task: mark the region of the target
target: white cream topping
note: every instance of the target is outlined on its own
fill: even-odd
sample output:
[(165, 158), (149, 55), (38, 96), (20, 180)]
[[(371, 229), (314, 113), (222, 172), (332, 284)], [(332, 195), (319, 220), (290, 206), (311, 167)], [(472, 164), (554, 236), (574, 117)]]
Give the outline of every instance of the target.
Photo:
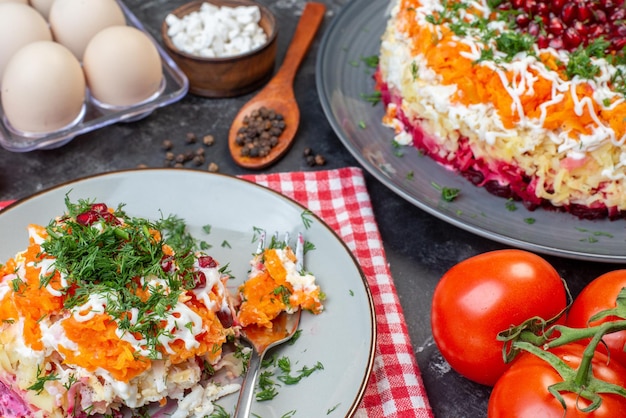
[[(510, 62), (500, 61), (496, 64), (492, 61), (482, 61), (475, 64), (488, 66), (494, 70), (501, 81), (502, 86), (512, 100), (513, 111), (521, 118), (515, 129), (505, 129), (497, 112), (489, 110), (476, 113), (476, 108), (448, 100), (443, 111), (439, 104), (450, 96), (433, 94), (442, 92), (436, 89), (430, 92), (424, 85), (433, 79), (422, 57), (408, 55), (409, 49), (402, 45), (410, 43), (400, 31), (394, 31), (393, 36), (382, 37), (381, 52), (384, 58), (381, 63), (385, 72), (385, 81), (391, 86), (405, 92), (415, 89), (423, 100), (421, 104), (427, 108), (434, 105), (433, 112), (420, 108), (431, 119), (430, 123), (440, 131), (448, 133), (456, 127), (447, 125), (460, 121), (468, 127), (467, 132), (481, 133), (476, 139), (493, 145), (496, 137), (519, 137), (520, 149), (534, 149), (533, 135), (547, 136), (558, 146), (558, 151), (566, 153), (569, 158), (580, 159), (608, 142), (618, 147), (626, 143), (626, 135), (616, 139), (615, 132), (600, 119), (595, 110), (602, 108), (611, 109), (625, 99), (608, 87), (611, 79), (617, 69), (604, 59), (591, 58), (599, 70), (599, 75), (593, 81), (581, 79), (577, 76), (570, 80), (564, 80), (531, 55), (518, 55)], [(566, 131), (555, 132), (543, 127), (547, 114), (563, 101), (565, 92), (570, 93), (575, 101), (575, 113), (580, 116), (587, 113), (594, 121), (589, 127), (591, 133), (573, 140)], [(534, 86), (540, 76), (552, 83), (551, 97), (539, 106), (540, 114), (536, 119), (524, 114), (521, 100), (524, 96), (535, 95)], [(443, 9), (439, 0), (424, 0), (415, 8), (417, 25), (431, 25), (432, 30), (440, 30), (442, 26), (429, 24), (425, 18)], [(463, 57), (477, 62), (485, 45), (475, 37), (470, 28), (467, 36), (453, 36), (454, 41), (468, 46), (469, 50), (460, 53)], [(539, 49), (535, 44), (533, 53), (537, 56), (544, 52), (552, 53), (560, 62), (567, 64), (570, 56), (564, 51), (558, 51), (552, 48)], [(588, 82), (595, 92), (592, 97), (577, 97), (576, 86)], [(486, 1), (465, 1), (472, 9), (479, 10), (486, 16), (490, 11)], [(409, 62), (416, 62), (416, 81), (408, 79), (405, 73)], [(502, 30), (505, 26), (503, 21), (490, 21), (489, 29)], [(494, 50), (496, 60), (506, 55), (494, 49), (495, 43), (486, 46)], [(605, 167), (603, 173), (611, 177), (616, 167)], [(476, 18), (461, 9), (460, 14), (471, 20)], [(617, 98), (616, 102), (607, 108), (606, 102)], [(620, 161), (625, 161), (624, 151), (620, 151)], [(400, 138), (393, 138), (399, 143), (408, 143)], [(399, 12), (397, 3), (391, 15)], [(520, 136), (526, 130), (534, 134)], [(410, 89), (404, 88), (405, 83), (412, 84)], [(506, 74), (514, 74), (511, 81)]]

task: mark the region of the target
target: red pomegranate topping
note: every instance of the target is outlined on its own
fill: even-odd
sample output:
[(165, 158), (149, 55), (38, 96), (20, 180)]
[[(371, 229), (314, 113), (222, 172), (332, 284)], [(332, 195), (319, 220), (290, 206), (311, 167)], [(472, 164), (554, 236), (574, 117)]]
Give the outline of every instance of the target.
[(77, 214), (76, 221), (80, 224), (88, 226), (91, 225), (100, 219), (100, 214), (97, 212), (93, 210), (89, 210), (87, 211), (82, 213), (78, 215)]
[(193, 274), (193, 288), (202, 288), (206, 287), (206, 276), (203, 272), (199, 271), (194, 271)]
[(560, 0), (553, 1), (539, 0), (506, 0), (497, 7), (501, 10), (514, 11), (513, 24), (522, 32), (535, 36), (539, 47), (543, 48), (548, 46), (571, 51), (581, 46), (586, 46), (595, 40), (601, 37), (609, 43), (608, 52), (621, 52), (626, 43), (624, 36), (626, 29), (626, 9), (624, 5), (624, 0), (576, 0), (572, 1)]
[(90, 209), (76, 216), (76, 221), (80, 224), (89, 226), (102, 219), (107, 223), (113, 225), (119, 225), (120, 223), (119, 219), (114, 215), (108, 211), (107, 205), (103, 203), (96, 203), (91, 205)]
[(228, 328), (232, 327), (233, 323), (233, 318), (229, 310), (221, 310), (216, 313), (216, 315), (221, 324), (224, 328)]
[(161, 267), (163, 271), (168, 272), (172, 271), (174, 266), (173, 261), (173, 257), (169, 256), (163, 256), (161, 260)]
[(217, 262), (210, 256), (206, 255), (204, 256), (200, 256), (198, 259), (199, 266), (202, 268), (214, 268), (217, 266)]
[(91, 210), (92, 210), (99, 213), (103, 213), (108, 212), (108, 208), (106, 204), (104, 203), (95, 203), (91, 205)]

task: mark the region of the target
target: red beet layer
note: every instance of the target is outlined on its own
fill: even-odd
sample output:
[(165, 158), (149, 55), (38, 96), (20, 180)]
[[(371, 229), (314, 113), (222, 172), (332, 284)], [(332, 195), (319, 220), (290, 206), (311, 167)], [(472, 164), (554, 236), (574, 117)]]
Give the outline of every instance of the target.
[(439, 146), (436, 140), (423, 132), (420, 126), (405, 115), (400, 106), (401, 98), (396, 95), (392, 94), (387, 84), (381, 80), (379, 71), (376, 76), (377, 86), (381, 93), (381, 99), (386, 108), (389, 103), (397, 104), (397, 110), (396, 116), (413, 137), (413, 145), (426, 155), (446, 167), (455, 171), (475, 185), (484, 188), (493, 195), (521, 202), (528, 210), (533, 211), (539, 208), (552, 211), (567, 212), (581, 219), (601, 219), (608, 218), (612, 220), (626, 218), (626, 211), (620, 211), (615, 208), (609, 208), (604, 205), (595, 207), (590, 207), (578, 204), (572, 204), (561, 206), (555, 206), (548, 200), (536, 196), (534, 183), (536, 179), (526, 176), (520, 168), (504, 162), (488, 162), (481, 158), (476, 158), (471, 149), (467, 138), (462, 137), (459, 141), (459, 149), (456, 159), (452, 161), (445, 160), (438, 155)]

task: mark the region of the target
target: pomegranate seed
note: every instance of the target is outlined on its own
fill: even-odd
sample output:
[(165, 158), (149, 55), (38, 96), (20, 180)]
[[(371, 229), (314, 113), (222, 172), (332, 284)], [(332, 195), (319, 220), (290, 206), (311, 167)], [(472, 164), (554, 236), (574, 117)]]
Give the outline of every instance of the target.
[(529, 16), (527, 15), (521, 15), (521, 14), (516, 17), (516, 23), (518, 27), (518, 28), (522, 28), (522, 29), (527, 27), (531, 20)]
[[(614, 22), (624, 20), (626, 19), (626, 9), (622, 8), (617, 8), (619, 9), (615, 10), (611, 16), (611, 20)], [(620, 25), (623, 25), (623, 22), (620, 22)]]
[(625, 46), (626, 48), (626, 38), (618, 38), (620, 39), (615, 39), (613, 43), (613, 49), (616, 51), (620, 51), (624, 49)]
[(549, 46), (556, 49), (562, 49), (563, 47), (563, 42), (562, 38), (558, 37), (560, 38), (554, 38), (550, 41)]
[(579, 21), (575, 22), (573, 29), (580, 35), (582, 42), (582, 37), (584, 37), (587, 35), (588, 31), (588, 27), (584, 24), (581, 22), (577, 22)]
[(193, 274), (193, 288), (202, 288), (206, 287), (206, 276), (203, 272), (199, 271), (194, 271)]
[(607, 17), (606, 13), (602, 10), (596, 10), (594, 13), (596, 21), (600, 23), (606, 23), (607, 21)]
[(520, 9), (522, 6), (524, 2), (524, 0), (511, 0), (511, 4), (514, 9)]
[(593, 16), (593, 13), (591, 9), (587, 6), (582, 6), (584, 7), (577, 7), (577, 11), (576, 15), (577, 19), (583, 22), (589, 21)]
[(102, 219), (108, 224), (113, 225), (119, 225), (120, 223), (119, 219), (116, 218), (112, 213), (108, 212), (104, 212), (99, 214)]
[[(612, 31), (613, 38), (626, 38), (626, 26), (624, 25), (618, 25), (620, 26), (615, 26), (613, 30)], [(614, 39), (614, 41), (618, 41), (622, 39)]]
[(544, 35), (541, 35), (537, 37), (537, 44), (540, 49), (546, 48), (548, 47), (550, 43), (550, 39)]
[(100, 216), (98, 213), (92, 210), (88, 210), (88, 211), (82, 213), (78, 215), (77, 215), (76, 219), (77, 223), (88, 226), (93, 224), (94, 223), (99, 220)]
[(221, 324), (224, 328), (229, 328), (233, 325), (233, 320), (232, 316), (229, 311), (223, 310), (221, 310), (216, 313), (216, 315)]
[(91, 205), (91, 210), (100, 213), (108, 212), (108, 208), (106, 204), (104, 203), (95, 203)]
[(578, 47), (582, 42), (582, 38), (579, 34), (572, 26), (566, 29), (563, 38), (564, 42), (567, 49), (574, 49)]
[(173, 267), (173, 262), (171, 258), (172, 257), (163, 256), (161, 260), (161, 267), (163, 271), (168, 272), (172, 271)]
[(569, 24), (574, 21), (575, 18), (577, 13), (577, 5), (574, 3), (570, 2), (566, 4), (565, 4), (562, 10), (561, 16), (564, 23)]
[(554, 18), (551, 18), (548, 27), (548, 31), (553, 34), (553, 35), (558, 36), (562, 34), (564, 30), (564, 26), (563, 23), (560, 18), (556, 17), (552, 17)]
[(548, 17), (550, 13), (550, 9), (546, 3), (541, 2), (536, 4), (533, 8), (534, 14), (543, 17)]
[(217, 267), (217, 262), (210, 256), (202, 256), (198, 258), (199, 267), (204, 268), (213, 268)]
[(528, 13), (532, 13), (533, 8), (536, 6), (536, 0), (525, 0), (523, 3), (522, 8)]
[(588, 38), (593, 40), (603, 35), (604, 33), (604, 27), (598, 24), (594, 24), (589, 27), (588, 36)]
[(540, 29), (540, 28), (537, 22), (533, 21), (529, 24), (528, 29), (529, 36), (530, 35), (536, 37), (539, 35)]
[(553, 0), (552, 3), (552, 12), (556, 15), (560, 14), (560, 13), (564, 6), (566, 2), (566, 0)]
[(613, 1), (611, 0), (600, 0), (599, 3), (600, 6), (603, 10), (608, 12), (612, 12), (615, 7), (615, 5)]

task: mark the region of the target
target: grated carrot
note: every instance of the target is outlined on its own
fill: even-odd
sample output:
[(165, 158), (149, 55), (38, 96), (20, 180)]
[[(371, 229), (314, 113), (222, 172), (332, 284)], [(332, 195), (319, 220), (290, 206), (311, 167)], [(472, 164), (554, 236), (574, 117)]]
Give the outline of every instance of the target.
[[(431, 69), (441, 76), (441, 85), (456, 85), (458, 89), (452, 100), (466, 105), (492, 103), (501, 119), (505, 128), (513, 128), (520, 120), (520, 116), (513, 104), (513, 100), (494, 69), (477, 63), (460, 54), (469, 51), (469, 46), (454, 39), (455, 35), (447, 26), (417, 25), (415, 11), (421, 4), (419, 0), (401, 0), (398, 24), (398, 28), (413, 40), (412, 53), (416, 55), (422, 55)], [(548, 107), (547, 116), (544, 123), (546, 129), (562, 129), (569, 132), (569, 137), (576, 138), (581, 134), (589, 134), (597, 124), (592, 116), (597, 116), (615, 131), (617, 140), (626, 134), (626, 102), (609, 109), (603, 109), (596, 105), (590, 110), (586, 105), (580, 115), (575, 110), (576, 102), (569, 91), (565, 91), (563, 101)], [(539, 105), (551, 99), (553, 83), (535, 70), (530, 69), (536, 80), (533, 86), (533, 94), (520, 96), (524, 116), (537, 118), (540, 114)], [(563, 80), (568, 81), (562, 65), (554, 55), (544, 52), (538, 57), (546, 67), (559, 73)], [(593, 99), (594, 90), (589, 83), (579, 83), (575, 89), (579, 101), (589, 98)], [(510, 84), (515, 75), (510, 71), (505, 71), (505, 78)]]
[(92, 372), (99, 368), (107, 370), (115, 379), (126, 382), (150, 368), (152, 362), (144, 357), (137, 357), (131, 344), (120, 339), (116, 334), (117, 326), (113, 318), (106, 314), (97, 314), (87, 321), (81, 322), (76, 321), (72, 316), (62, 321), (62, 325), (68, 338), (79, 346), (76, 352), (60, 345), (59, 350), (65, 357), (64, 363), (77, 365)]
[[(275, 291), (279, 285), (275, 279), (266, 270), (249, 279), (239, 288), (244, 301), (240, 308), (238, 316), (240, 322), (243, 327), (253, 324), (270, 328), (272, 325), (272, 320), (280, 314), (280, 312), (286, 309), (286, 305), (280, 296)], [(283, 277), (283, 284), (285, 282)]]
[(203, 332), (195, 337), (199, 345), (190, 349), (187, 349), (183, 340), (179, 339), (175, 340), (168, 345), (175, 352), (167, 355), (172, 364), (179, 364), (192, 357), (205, 357), (209, 363), (213, 363), (221, 357), (222, 349), (222, 345), (227, 341), (227, 334), (224, 328), (214, 312), (207, 309), (205, 305), (201, 303), (192, 297), (186, 304), (188, 306), (202, 318), (203, 327)]

